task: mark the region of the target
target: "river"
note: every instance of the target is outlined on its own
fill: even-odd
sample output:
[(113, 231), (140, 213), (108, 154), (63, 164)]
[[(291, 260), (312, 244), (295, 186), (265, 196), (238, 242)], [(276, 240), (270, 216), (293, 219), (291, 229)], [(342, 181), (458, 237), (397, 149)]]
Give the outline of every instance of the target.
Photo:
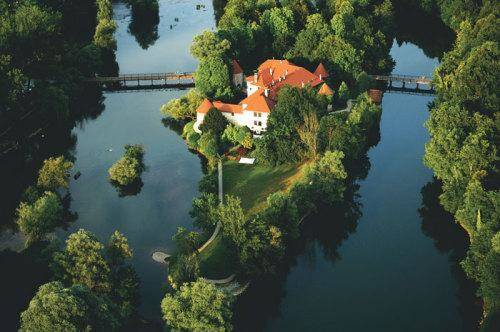
[[(349, 216), (328, 213), (315, 217), (316, 228), (306, 228), (303, 242), (277, 280), (256, 282), (239, 301), (236, 314), (236, 328), (243, 330), (264, 330), (411, 331), (452, 331), (467, 330), (475, 321), (463, 312), (473, 299), (457, 263), (466, 242), (462, 233), (448, 222), (441, 232), (427, 222), (419, 210), (423, 205), (422, 188), (432, 180), (432, 172), (423, 165), (424, 144), (430, 138), (423, 125), (428, 116), (427, 106), (433, 97), (386, 93), (383, 99), (379, 143), (368, 152), (370, 167), (367, 176), (357, 182)], [(74, 170), (82, 173), (81, 178), (70, 183), (71, 210), (79, 216), (69, 229), (58, 231), (61, 239), (81, 227), (93, 232), (104, 242), (116, 228), (126, 235), (134, 251), (133, 264), (141, 280), (141, 314), (148, 318), (158, 319), (160, 314), (159, 304), (163, 295), (166, 275), (165, 267), (151, 261), (151, 253), (157, 249), (172, 249), (171, 237), (179, 226), (190, 227), (191, 221), (188, 214), (192, 200), (198, 193), (197, 184), (202, 175), (202, 166), (198, 156), (190, 152), (178, 134), (163, 124), (159, 109), (162, 104), (185, 93), (179, 90), (105, 93), (104, 110), (97, 118), (85, 120), (72, 130), (77, 142), (71, 152), (75, 157)], [(215, 25), (212, 2), (207, 0), (160, 0), (160, 22), (157, 28), (158, 38), (145, 50), (128, 30), (131, 19), (130, 10), (121, 3), (113, 3), (114, 15), (118, 24), (116, 57), (121, 73), (181, 71), (193, 71), (197, 64), (189, 53), (189, 46), (194, 35), (205, 29), (213, 29)], [(144, 144), (146, 170), (142, 176), (143, 186), (123, 197), (109, 182), (106, 170), (122, 155), (124, 144)], [(439, 61), (429, 57), (416, 45), (394, 43), (391, 53), (397, 64), (393, 73), (430, 75)], [(451, 244), (446, 241), (451, 231), (457, 241)]]

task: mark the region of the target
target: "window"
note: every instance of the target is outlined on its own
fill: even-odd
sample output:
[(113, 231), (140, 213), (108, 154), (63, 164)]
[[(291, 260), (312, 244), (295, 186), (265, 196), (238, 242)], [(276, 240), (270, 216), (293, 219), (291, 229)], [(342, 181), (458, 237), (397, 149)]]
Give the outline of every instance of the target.
[(257, 121), (254, 121), (254, 125), (257, 125)]
[(231, 116), (234, 116), (234, 114), (235, 113), (231, 112)]
[(254, 112), (254, 117), (257, 117), (257, 112)]
[(261, 126), (262, 126), (262, 122), (260, 121), (258, 121), (258, 125)]

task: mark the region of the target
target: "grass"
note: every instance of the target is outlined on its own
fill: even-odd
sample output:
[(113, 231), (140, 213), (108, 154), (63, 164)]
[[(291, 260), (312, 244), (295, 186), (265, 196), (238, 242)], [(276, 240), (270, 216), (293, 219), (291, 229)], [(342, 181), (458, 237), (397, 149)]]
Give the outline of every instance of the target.
[(236, 253), (233, 252), (222, 236), (220, 232), (212, 243), (203, 250), (200, 254), (200, 268), (203, 277), (210, 279), (220, 279), (225, 278), (236, 272)]
[(235, 161), (226, 161), (223, 166), (223, 172), (224, 194), (228, 194), (236, 196), (241, 199), (243, 208), (248, 215), (256, 213), (265, 208), (267, 197), (271, 194), (278, 191), (286, 190), (296, 179), (300, 177), (303, 164), (272, 166), (254, 165), (240, 164)]

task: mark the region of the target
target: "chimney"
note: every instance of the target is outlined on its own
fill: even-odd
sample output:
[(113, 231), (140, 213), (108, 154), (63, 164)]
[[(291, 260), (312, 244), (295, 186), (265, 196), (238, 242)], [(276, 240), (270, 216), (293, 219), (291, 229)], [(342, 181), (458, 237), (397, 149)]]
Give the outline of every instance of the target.
[(319, 74), (319, 79), (322, 80), (322, 74)]
[(269, 72), (272, 77), (273, 74), (273, 68), (269, 68)]
[(266, 88), (264, 91), (264, 93), (265, 97), (269, 97), (269, 89)]
[(288, 74), (288, 69), (286, 69), (285, 72), (285, 78)]
[(303, 80), (301, 84), (302, 88), (304, 88), (304, 84)]
[(258, 72), (255, 72), (254, 75), (254, 83), (256, 83), (258, 79)]

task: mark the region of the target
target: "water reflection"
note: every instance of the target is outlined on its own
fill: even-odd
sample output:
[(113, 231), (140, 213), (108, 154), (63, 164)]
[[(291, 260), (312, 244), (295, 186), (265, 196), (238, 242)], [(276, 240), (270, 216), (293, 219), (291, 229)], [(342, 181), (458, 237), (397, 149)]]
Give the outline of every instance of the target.
[(458, 310), (462, 318), (462, 331), (470, 331), (478, 329), (478, 323), (481, 317), (481, 308), (480, 301), (475, 295), (476, 287), (471, 280), (467, 279), (459, 263), (464, 257), (466, 253), (468, 245), (468, 237), (464, 230), (455, 223), (454, 217), (443, 209), (439, 202), (439, 196), (442, 192), (442, 185), (435, 177), (432, 181), (427, 183), (421, 190), (422, 198), (422, 206), (418, 209), (422, 220), (421, 230), (424, 234), (433, 239), (435, 248), (444, 254), (448, 254), (452, 275), (457, 282), (458, 288), (456, 293)]
[(152, 46), (159, 39), (158, 26), (160, 21), (158, 4), (154, 5), (154, 1), (150, 2), (151, 6), (132, 6), (131, 13), (131, 20), (128, 27), (128, 32), (132, 34), (139, 45), (145, 50)]
[[(235, 329), (239, 331), (256, 331), (263, 330), (269, 320), (281, 316), (281, 307), (283, 298), (287, 295), (285, 289), (290, 272), (293, 268), (300, 264), (313, 267), (320, 261), (326, 261), (332, 265), (342, 258), (338, 250), (343, 241), (349, 237), (356, 229), (361, 213), (361, 206), (358, 200), (359, 196), (357, 193), (359, 186), (353, 182), (346, 190), (345, 199), (342, 203), (335, 206), (321, 206), (318, 213), (309, 217), (304, 221), (301, 233), (301, 237), (287, 248), (286, 260), (277, 270), (276, 275), (269, 275), (252, 282), (248, 290), (239, 297), (235, 309)], [(307, 278), (301, 281), (307, 283)], [(312, 310), (311, 307), (305, 310)]]

